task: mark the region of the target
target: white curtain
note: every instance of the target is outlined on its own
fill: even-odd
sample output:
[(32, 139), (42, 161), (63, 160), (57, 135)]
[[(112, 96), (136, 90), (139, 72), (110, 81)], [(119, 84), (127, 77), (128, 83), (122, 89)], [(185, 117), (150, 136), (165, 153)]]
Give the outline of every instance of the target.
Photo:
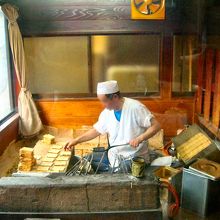
[(33, 136), (39, 133), (43, 126), (41, 121), (35, 104), (33, 98), (32, 100), (32, 95), (28, 88), (27, 81), (25, 66), (25, 57), (22, 37), (20, 31), (17, 21), (18, 17), (19, 17), (17, 8), (7, 3), (1, 7), (8, 21), (8, 28), (10, 45), (12, 53), (15, 68), (18, 81), (21, 89), (18, 98), (18, 112), (20, 117), (19, 126), (19, 131), (22, 136), (26, 137)]

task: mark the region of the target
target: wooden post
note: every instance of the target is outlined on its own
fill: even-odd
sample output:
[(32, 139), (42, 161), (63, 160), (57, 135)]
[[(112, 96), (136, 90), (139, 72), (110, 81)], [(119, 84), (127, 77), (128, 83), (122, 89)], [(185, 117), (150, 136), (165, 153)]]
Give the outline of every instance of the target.
[(202, 98), (203, 84), (203, 80), (204, 64), (204, 59), (202, 51), (200, 55), (199, 54), (198, 62), (198, 66), (197, 83), (198, 87), (196, 93), (196, 112), (197, 114), (201, 114), (202, 112), (202, 100), (203, 96)]
[(163, 71), (161, 77), (161, 98), (166, 99), (171, 99), (172, 95), (172, 81), (173, 55), (173, 48), (172, 46), (173, 40), (171, 36), (164, 36), (163, 41), (163, 61), (162, 59)]
[(214, 53), (213, 49), (207, 49), (206, 54), (206, 82), (205, 91), (204, 108), (204, 119), (207, 121), (211, 120), (210, 119), (210, 115), (211, 97), (211, 90), (212, 82), (213, 64)]
[(214, 91), (213, 108), (213, 113), (212, 122), (218, 129), (220, 125), (220, 50), (217, 50), (216, 53), (216, 61), (215, 78), (215, 86)]

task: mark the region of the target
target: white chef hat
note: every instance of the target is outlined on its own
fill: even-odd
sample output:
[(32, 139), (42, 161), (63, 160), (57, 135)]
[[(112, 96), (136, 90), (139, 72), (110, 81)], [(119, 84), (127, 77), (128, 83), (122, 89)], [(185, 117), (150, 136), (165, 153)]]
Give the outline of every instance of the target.
[(117, 81), (111, 80), (112, 81), (99, 82), (97, 85), (97, 94), (101, 95), (102, 94), (110, 94), (115, 93), (119, 91), (119, 89)]

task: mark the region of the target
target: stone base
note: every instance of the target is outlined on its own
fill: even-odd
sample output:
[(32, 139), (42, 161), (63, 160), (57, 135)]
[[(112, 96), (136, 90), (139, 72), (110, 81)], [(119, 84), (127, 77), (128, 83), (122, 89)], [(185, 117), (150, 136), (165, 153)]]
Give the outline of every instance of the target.
[(159, 209), (145, 210), (136, 211), (118, 212), (105, 212), (95, 213), (91, 212), (87, 213), (20, 213), (16, 213), (8, 212), (6, 213), (0, 212), (0, 219), (9, 220), (38, 220), (42, 219), (67, 220), (98, 220), (124, 220), (122, 219), (129, 220), (159, 220), (163, 220), (162, 211), (159, 207)]
[(68, 212), (74, 213), (115, 212), (139, 211), (142, 210), (154, 210), (160, 208), (159, 195), (159, 187), (157, 182), (146, 180), (148, 179), (134, 179), (130, 176), (120, 174), (108, 175), (110, 174), (101, 175), (75, 176), (71, 177), (67, 176), (62, 176), (54, 178), (44, 177), (5, 177), (0, 179), (0, 212), (47, 212), (52, 213), (57, 212), (61, 213)]

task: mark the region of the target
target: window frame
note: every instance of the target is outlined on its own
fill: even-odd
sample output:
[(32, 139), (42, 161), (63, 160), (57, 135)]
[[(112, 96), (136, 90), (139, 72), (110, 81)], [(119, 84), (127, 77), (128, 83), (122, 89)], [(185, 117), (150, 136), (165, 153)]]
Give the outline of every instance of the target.
[(174, 91), (173, 88), (173, 74), (175, 70), (174, 69), (174, 40), (175, 36), (182, 36), (180, 37), (192, 36), (197, 37), (198, 43), (199, 41), (199, 37), (197, 33), (192, 33), (188, 34), (184, 33), (176, 33), (176, 32), (172, 34), (173, 48), (172, 63), (173, 63), (172, 68), (172, 72), (171, 89), (171, 97), (176, 98), (193, 98), (195, 96), (196, 92), (196, 90), (192, 91)]
[[(8, 77), (10, 82), (8, 82), (9, 89), (10, 95), (10, 100), (12, 108), (12, 111), (7, 115), (1, 119), (0, 120), (0, 125), (1, 125), (7, 121), (10, 118), (17, 113), (16, 108), (15, 100), (16, 96), (15, 97), (15, 92), (14, 79), (15, 81), (14, 72), (14, 66), (13, 64), (11, 51), (9, 41), (9, 36), (7, 26), (8, 28), (8, 22), (5, 16), (3, 20), (5, 29), (6, 47), (7, 58), (8, 72)], [(0, 6), (0, 9), (2, 12), (1, 8)]]
[[(84, 34), (70, 35), (73, 36), (87, 36), (88, 42), (87, 40), (88, 46), (87, 45), (88, 51), (88, 93), (56, 93), (56, 98), (58, 98), (58, 100), (69, 99), (76, 99), (74, 98), (81, 99), (93, 99), (97, 97), (96, 92), (97, 91), (93, 91), (93, 81), (92, 60), (92, 36), (97, 36), (101, 35), (106, 36), (127, 35), (133, 35), (131, 36), (140, 35), (155, 35), (159, 36), (159, 40), (158, 55), (159, 72), (158, 85), (159, 91), (157, 92), (148, 92), (147, 95), (143, 95), (143, 93), (122, 93), (123, 97), (124, 96), (139, 98), (143, 99), (148, 98), (160, 98), (161, 96), (161, 84), (162, 64), (163, 60), (162, 62), (163, 33), (159, 32), (149, 33), (144, 32), (138, 33), (123, 33), (117, 32), (119, 33), (102, 34), (96, 33), (88, 34)], [(32, 95), (34, 99), (39, 100), (51, 100), (55, 97), (53, 93), (33, 93)], [(32, 36), (28, 36), (26, 37), (30, 37)]]

